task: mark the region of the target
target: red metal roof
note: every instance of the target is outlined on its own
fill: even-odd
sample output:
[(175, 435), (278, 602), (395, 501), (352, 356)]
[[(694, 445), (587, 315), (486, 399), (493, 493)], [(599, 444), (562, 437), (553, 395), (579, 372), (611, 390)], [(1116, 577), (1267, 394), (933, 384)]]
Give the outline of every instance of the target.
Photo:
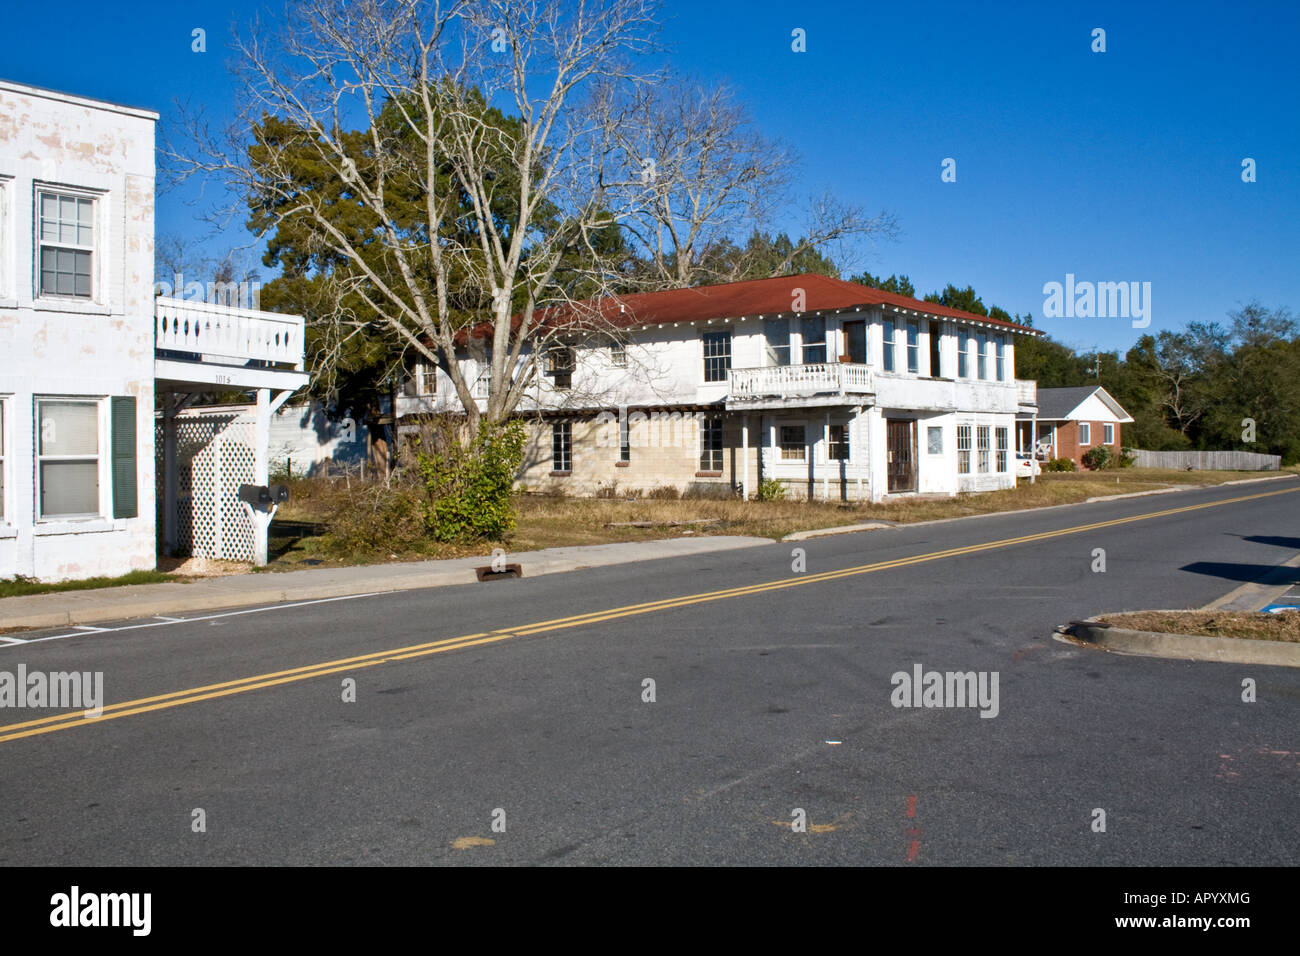
[[(610, 323), (620, 327), (761, 316), (794, 315), (796, 290), (803, 289), (803, 314), (825, 313), (862, 307), (889, 306), (952, 319), (983, 323), (1029, 334), (1039, 334), (1036, 329), (817, 274), (811, 273), (612, 297), (542, 310), (540, 317), (546, 325)], [(491, 323), (485, 323), (474, 329), (474, 336), (491, 336)], [(512, 323), (517, 327), (521, 317), (515, 316)]]

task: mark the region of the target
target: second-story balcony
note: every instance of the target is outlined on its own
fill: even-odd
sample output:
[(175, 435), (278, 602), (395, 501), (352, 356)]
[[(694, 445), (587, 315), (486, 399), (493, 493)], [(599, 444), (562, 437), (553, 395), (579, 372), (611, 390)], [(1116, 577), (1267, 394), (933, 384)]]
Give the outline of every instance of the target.
[(757, 409), (855, 404), (862, 402), (874, 393), (874, 377), (869, 365), (855, 363), (815, 363), (728, 370), (727, 409)]
[(1017, 394), (1017, 399), (1020, 412), (1025, 413), (1035, 412), (1037, 408), (1037, 382), (1032, 380), (1016, 380)]
[(308, 376), (305, 370), (305, 323), (303, 317), (234, 307), (201, 301), (159, 297), (155, 299), (155, 377), (162, 387), (189, 391), (256, 388), (295, 389), (307, 384)]

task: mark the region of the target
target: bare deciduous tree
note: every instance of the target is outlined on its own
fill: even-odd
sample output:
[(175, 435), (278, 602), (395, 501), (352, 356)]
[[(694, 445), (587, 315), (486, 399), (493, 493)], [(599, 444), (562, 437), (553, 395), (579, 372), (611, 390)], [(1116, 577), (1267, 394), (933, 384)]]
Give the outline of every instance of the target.
[[(886, 212), (869, 217), (860, 206), (845, 203), (827, 193), (804, 202), (803, 235), (773, 259), (770, 250), (734, 246), (734, 241), (772, 226), (778, 214), (792, 208), (791, 185), (800, 160), (793, 148), (761, 134), (729, 86), (688, 79), (671, 79), (627, 89), (608, 86), (601, 92), (610, 105), (603, 113), (610, 123), (609, 138), (616, 148), (609, 186), (630, 210), (622, 221), (652, 268), (645, 279), (650, 285), (679, 287), (789, 272), (805, 254), (837, 246), (849, 238), (885, 239), (897, 235), (896, 217)], [(628, 183), (627, 169), (636, 173)]]
[[(236, 122), (216, 135), (195, 115), (183, 119), (195, 149), (167, 148), (167, 155), (185, 171), (215, 174), (253, 214), (253, 224), (272, 241), (287, 273), (328, 291), (329, 311), (315, 318), (330, 323), (334, 345), (378, 331), (445, 369), (475, 430), (481, 420), (498, 421), (513, 412), (538, 372), (537, 354), (558, 331), (543, 321), (547, 308), (603, 293), (610, 279), (605, 245), (617, 222), (599, 188), (605, 102), (594, 89), (636, 82), (631, 60), (651, 47), (657, 0), (300, 0), (274, 32), (255, 28), (236, 38), (244, 93)], [(466, 349), (490, 367), (486, 406), (480, 414), (473, 386), (457, 358)], [(571, 322), (564, 335), (584, 330)]]

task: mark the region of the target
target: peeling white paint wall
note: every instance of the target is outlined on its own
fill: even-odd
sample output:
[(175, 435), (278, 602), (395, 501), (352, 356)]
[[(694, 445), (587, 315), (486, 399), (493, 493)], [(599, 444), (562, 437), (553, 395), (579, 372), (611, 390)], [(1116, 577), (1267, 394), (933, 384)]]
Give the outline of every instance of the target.
[[(23, 575), (58, 581), (155, 567), (153, 258), (155, 157), (154, 140), (157, 114), (0, 81), (0, 327), (0, 399), (4, 404), (4, 512), (0, 524), (0, 577)], [(36, 461), (36, 400), (47, 396), (101, 402), (99, 438), (99, 518), (38, 521)], [(95, 245), (92, 259), (93, 299), (52, 299), (38, 295), (36, 216), (37, 191), (45, 185), (91, 196), (95, 203)], [(138, 518), (112, 519), (108, 397), (128, 395), (136, 397), (136, 470)]]

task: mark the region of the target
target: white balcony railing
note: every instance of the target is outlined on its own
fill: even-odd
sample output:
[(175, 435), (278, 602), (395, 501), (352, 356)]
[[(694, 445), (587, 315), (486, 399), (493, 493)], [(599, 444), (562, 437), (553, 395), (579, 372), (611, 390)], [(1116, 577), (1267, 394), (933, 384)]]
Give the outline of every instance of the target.
[(1037, 407), (1037, 386), (1036, 381), (1030, 380), (1016, 380), (1017, 394), (1018, 405)]
[(729, 398), (733, 400), (758, 399), (768, 397), (794, 397), (827, 393), (841, 395), (853, 393), (866, 394), (874, 391), (872, 372), (868, 365), (855, 363), (817, 363), (811, 364), (739, 369), (729, 369)]
[(305, 354), (304, 317), (230, 307), (201, 301), (158, 297), (155, 301), (155, 350), (199, 356), (198, 361), (227, 365), (242, 365), (251, 360), (292, 367), (296, 371), (303, 371)]

